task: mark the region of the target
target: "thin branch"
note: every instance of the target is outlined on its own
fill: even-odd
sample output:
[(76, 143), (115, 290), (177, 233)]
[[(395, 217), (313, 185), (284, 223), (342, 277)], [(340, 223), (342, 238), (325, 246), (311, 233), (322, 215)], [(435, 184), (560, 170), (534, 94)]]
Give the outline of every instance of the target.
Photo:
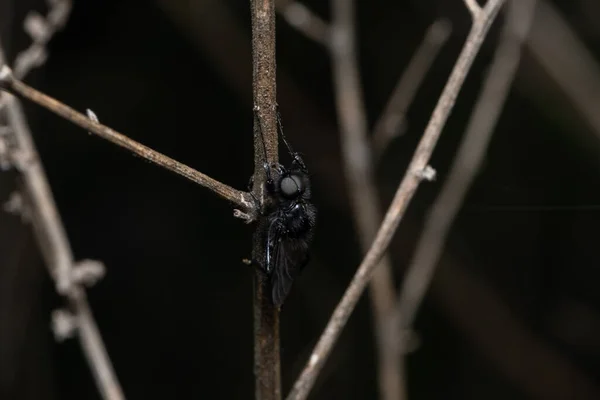
[(397, 322), (401, 325), (402, 330), (410, 329), (418, 309), (432, 280), (434, 272), (452, 224), (484, 158), (496, 124), (508, 94), (519, 64), (522, 45), (526, 39), (535, 9), (535, 0), (515, 0), (510, 2), (507, 20), (502, 37), (478, 100), (448, 177), (430, 211), (416, 249), (415, 254), (404, 278), (398, 304)]
[(300, 2), (292, 0), (278, 0), (276, 4), (277, 9), (289, 25), (295, 28), (309, 38), (326, 47), (329, 47), (331, 34), (329, 24), (315, 14)]
[(574, 30), (551, 2), (539, 1), (536, 13), (535, 22), (528, 38), (528, 47), (531, 53), (544, 69), (562, 90), (593, 130), (596, 136), (600, 137), (600, 115), (598, 111), (600, 102), (598, 95), (600, 91), (600, 65), (593, 54), (586, 46)]
[(47, 17), (42, 16), (35, 11), (31, 11), (26, 17), (24, 21), (24, 29), (32, 39), (31, 45), (25, 50), (18, 54), (14, 62), (14, 75), (19, 79), (23, 79), (27, 73), (33, 69), (42, 65), (47, 60), (47, 54), (46, 45), (57, 31), (63, 28), (69, 17), (72, 8), (72, 4), (70, 0), (46, 0), (50, 8)]
[(372, 142), (374, 158), (379, 159), (392, 141), (401, 134), (406, 122), (405, 117), (406, 113), (434, 60), (450, 35), (451, 25), (448, 20), (441, 19), (436, 21), (429, 27), (421, 44), (398, 81), (382, 113), (374, 126), (372, 137)]
[[(254, 134), (254, 157), (255, 163), (253, 191), (256, 197), (263, 199), (266, 178), (264, 164), (270, 164), (278, 162), (278, 141), (276, 119), (276, 71), (275, 48), (275, 7), (274, 0), (251, 0), (253, 79), (253, 97), (255, 117)], [(281, 395), (279, 328), (279, 309), (273, 305), (269, 282), (263, 270), (256, 267), (254, 282), (254, 352), (255, 398), (262, 400), (279, 400)], [(265, 265), (265, 257), (262, 227), (259, 223), (253, 237), (253, 259), (259, 261), (260, 265)]]
[(489, 0), (485, 7), (475, 20), (466, 41), (414, 155), (407, 172), (400, 185), (371, 247), (363, 260), (342, 299), (336, 308), (309, 360), (289, 395), (288, 400), (305, 399), (310, 391), (333, 346), (351, 314), (379, 261), (385, 252), (421, 180), (422, 172), (427, 166), (432, 153), (468, 72), (491, 25), (505, 0)]
[(124, 400), (125, 398), (121, 387), (115, 373), (98, 328), (88, 303), (85, 291), (78, 286), (73, 288), (72, 292), (68, 296), (71, 307), (73, 309), (75, 322), (81, 347), (89, 365), (101, 395), (104, 400)]
[[(74, 265), (74, 259), (66, 233), (58, 212), (19, 100), (9, 95), (0, 93), (0, 110), (7, 113), (8, 132), (11, 136), (4, 150), (10, 162), (15, 165), (22, 175), (29, 202), (28, 209), (22, 208), (21, 213), (27, 213), (33, 224), (35, 234), (50, 274), (55, 281), (58, 292), (66, 296), (75, 314), (71, 326), (73, 331), (78, 333), (82, 348), (103, 399), (108, 400), (122, 400), (124, 396), (89, 306), (82, 286), (89, 277), (89, 282), (95, 281), (104, 275), (104, 265), (98, 262), (86, 262)], [(31, 47), (16, 56), (16, 75), (23, 78), (30, 70), (43, 64), (46, 58), (45, 46), (56, 31), (63, 27), (70, 13), (72, 2), (65, 0), (50, 1), (47, 19), (31, 12), (26, 18), (24, 26), (32, 38)], [(5, 63), (4, 53), (0, 45), (0, 67)], [(6, 70), (1, 70), (0, 75), (6, 74)]]
[(477, 1), (478, 0), (464, 0), (465, 5), (471, 14), (473, 18), (474, 19), (478, 18), (478, 17), (482, 10)]
[[(82, 282), (76, 278), (78, 265), (74, 265), (74, 258), (41, 163), (33, 142), (31, 134), (19, 101), (12, 96), (3, 94), (2, 110), (6, 111), (9, 128), (14, 139), (14, 148), (10, 148), (9, 158), (21, 173), (30, 204), (34, 230), (47, 266), (59, 292), (67, 297), (70, 307), (74, 310), (76, 322), (72, 325), (78, 334), (82, 348), (103, 399), (108, 400), (120, 400), (125, 398), (114, 371), (98, 329), (88, 304)], [(0, 48), (0, 64), (3, 60), (3, 54)]]
[(22, 176), (32, 209), (34, 227), (38, 240), (46, 250), (43, 254), (51, 275), (56, 283), (58, 292), (67, 296), (72, 309), (74, 309), (80, 341), (97, 385), (105, 400), (114, 400), (125, 399), (86, 299), (85, 292), (73, 277), (75, 265), (73, 255), (63, 226), (51, 193), (46, 176), (34, 146), (31, 134), (18, 99), (11, 96), (5, 102), (9, 125), (14, 134), (19, 156), (18, 168)]
[(71, 286), (71, 267), (73, 263), (71, 248), (54, 202), (48, 182), (34, 146), (33, 140), (20, 103), (17, 99), (11, 96), (6, 96), (5, 104), (8, 123), (10, 127), (15, 148), (11, 150), (10, 158), (12, 162), (23, 175), (26, 189), (30, 196), (31, 207), (35, 210), (36, 215), (44, 229), (47, 246), (51, 251), (48, 265), (51, 269), (51, 276), (55, 282), (58, 293), (67, 294)]
[(0, 68), (0, 89), (29, 100), (68, 120), (88, 131), (119, 146), (127, 149), (143, 158), (180, 175), (208, 189), (242, 209), (243, 212), (251, 212), (254, 208), (252, 200), (249, 194), (232, 188), (190, 167), (137, 142), (114, 130), (93, 120), (51, 97), (40, 92), (15, 78), (9, 68), (5, 65)]
[[(332, 0), (332, 34), (331, 52), (333, 67), (333, 76), (338, 120), (340, 125), (341, 140), (344, 169), (353, 211), (354, 222), (359, 236), (362, 252), (366, 254), (375, 236), (382, 217), (375, 181), (364, 103), (362, 96), (355, 37), (355, 29), (354, 16), (355, 4), (353, 0)], [(405, 398), (404, 379), (399, 359), (391, 349), (394, 345), (397, 336), (389, 323), (395, 308), (395, 289), (390, 256), (385, 254), (374, 271), (370, 286), (371, 299), (378, 353), (378, 368), (379, 390), (381, 398), (388, 400), (397, 400)]]

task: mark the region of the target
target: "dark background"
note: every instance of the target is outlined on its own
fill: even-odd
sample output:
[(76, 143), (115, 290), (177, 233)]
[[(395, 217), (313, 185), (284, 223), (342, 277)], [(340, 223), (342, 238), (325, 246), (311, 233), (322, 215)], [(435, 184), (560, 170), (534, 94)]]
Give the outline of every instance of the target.
[[(517, 79), (503, 112), (485, 163), (453, 228), (432, 287), (415, 325), (420, 347), (407, 358), (409, 399), (588, 399), (600, 394), (600, 315), (598, 231), (600, 220), (599, 139), (527, 49)], [(252, 229), (231, 217), (232, 208), (210, 192), (95, 137), (40, 108), (27, 104), (29, 121), (77, 259), (94, 258), (106, 263), (108, 275), (87, 293), (127, 399), (252, 398), (252, 272), (240, 261), (250, 253)], [(93, 109), (104, 124), (236, 188), (244, 189), (253, 170), (249, 5), (247, 1), (194, 0), (114, 1), (76, 1), (67, 27), (49, 44), (49, 62), (29, 75), (27, 82), (79, 110)], [(278, 96), (287, 136), (304, 155), (312, 176), (319, 219), (311, 262), (285, 302), (281, 323), (283, 393), (290, 388), (360, 261), (341, 164), (333, 100), (330, 64), (326, 50), (277, 19)], [(99, 399), (98, 394), (76, 339), (57, 345), (49, 328), (51, 311), (63, 303), (56, 296), (29, 228), (15, 216), (0, 212), (0, 399)], [(469, 15), (460, 0), (357, 1), (363, 88), (371, 127), (376, 120), (391, 91), (431, 22), (442, 16), (453, 22), (452, 35), (408, 112), (408, 131), (391, 145), (376, 169), (383, 207), (389, 203), (456, 58), (469, 27)], [(391, 246), (398, 282), (409, 260), (425, 213), (445, 177), (496, 45), (499, 22), (492, 30), (465, 85), (432, 160), (439, 180), (421, 187)], [(345, 329), (310, 398), (372, 399), (377, 397), (376, 363), (369, 301), (366, 293)], [(0, 34), (10, 59), (29, 44), (21, 23), (30, 8), (46, 13), (42, 0), (0, 0)], [(593, 0), (554, 2), (596, 57), (600, 48), (600, 9)], [(5, 201), (18, 183), (15, 173), (0, 173), (0, 201)], [(325, 19), (330, 16), (326, 1), (303, 2)]]

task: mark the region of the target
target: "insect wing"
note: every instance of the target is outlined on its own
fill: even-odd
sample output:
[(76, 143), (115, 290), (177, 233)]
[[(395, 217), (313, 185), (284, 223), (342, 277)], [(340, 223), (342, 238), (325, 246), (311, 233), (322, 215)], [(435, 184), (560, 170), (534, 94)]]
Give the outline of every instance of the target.
[(283, 303), (289, 292), (292, 284), (299, 272), (308, 260), (308, 245), (306, 241), (284, 237), (279, 237), (274, 244), (273, 251), (274, 268), (271, 275), (272, 297), (273, 302), (277, 307)]

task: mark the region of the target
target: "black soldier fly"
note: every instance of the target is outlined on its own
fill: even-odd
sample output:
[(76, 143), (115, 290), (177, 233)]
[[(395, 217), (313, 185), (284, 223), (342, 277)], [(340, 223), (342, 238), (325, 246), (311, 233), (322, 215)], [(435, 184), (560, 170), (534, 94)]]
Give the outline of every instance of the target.
[[(265, 262), (262, 268), (268, 277), (272, 288), (272, 301), (275, 306), (281, 306), (289, 292), (293, 281), (307, 264), (309, 259), (309, 246), (312, 241), (317, 212), (316, 208), (311, 202), (311, 191), (309, 177), (307, 168), (299, 154), (293, 151), (283, 132), (280, 113), (277, 109), (277, 130), (292, 159), (291, 165), (287, 168), (278, 163), (264, 165), (266, 175), (265, 190), (269, 198), (261, 208), (259, 223), (260, 237), (264, 244), (264, 258)], [(263, 149), (266, 158), (266, 149), (264, 145), (264, 137), (262, 137)], [(257, 121), (261, 135), (260, 121)]]

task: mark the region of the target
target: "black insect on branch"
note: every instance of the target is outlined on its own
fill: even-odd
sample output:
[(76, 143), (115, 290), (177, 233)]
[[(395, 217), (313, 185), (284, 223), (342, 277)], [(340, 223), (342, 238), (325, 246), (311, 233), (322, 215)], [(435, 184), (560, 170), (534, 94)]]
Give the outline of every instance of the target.
[[(21, 82), (18, 75), (5, 65), (0, 65), (0, 89), (38, 104), (86, 130), (203, 186), (237, 206), (234, 215), (250, 222), (260, 219), (254, 238), (252, 257), (262, 268), (256, 268), (254, 301), (256, 399), (281, 399), (279, 352), (279, 307), (287, 294), (292, 280), (286, 275), (293, 275), (293, 271), (281, 269), (292, 266), (296, 273), (306, 264), (308, 246), (314, 225), (315, 211), (310, 202), (310, 188), (307, 169), (299, 155), (293, 152), (280, 131), (293, 159), (291, 167), (286, 169), (278, 163), (278, 138), (276, 110), (275, 65), (275, 21), (274, 2), (270, 0), (255, 0), (251, 2), (253, 37), (253, 82), (255, 119), (254, 134), (255, 164), (252, 193), (234, 189), (190, 167), (147, 147), (100, 123), (89, 109), (87, 116)], [(269, 236), (270, 221), (275, 221), (273, 235)], [(60, 323), (63, 330), (68, 331), (71, 323)], [(65, 317), (56, 319), (65, 322)]]
[(268, 197), (261, 208), (261, 216), (258, 229), (263, 246), (265, 259), (263, 265), (256, 262), (267, 275), (270, 284), (272, 303), (279, 308), (289, 293), (294, 280), (308, 262), (309, 258), (308, 251), (313, 235), (317, 211), (311, 200), (311, 189), (308, 169), (300, 155), (294, 151), (284, 135), (280, 115), (277, 111), (277, 126), (279, 134), (292, 159), (291, 166), (287, 168), (278, 163), (264, 165), (266, 177), (265, 187)]

